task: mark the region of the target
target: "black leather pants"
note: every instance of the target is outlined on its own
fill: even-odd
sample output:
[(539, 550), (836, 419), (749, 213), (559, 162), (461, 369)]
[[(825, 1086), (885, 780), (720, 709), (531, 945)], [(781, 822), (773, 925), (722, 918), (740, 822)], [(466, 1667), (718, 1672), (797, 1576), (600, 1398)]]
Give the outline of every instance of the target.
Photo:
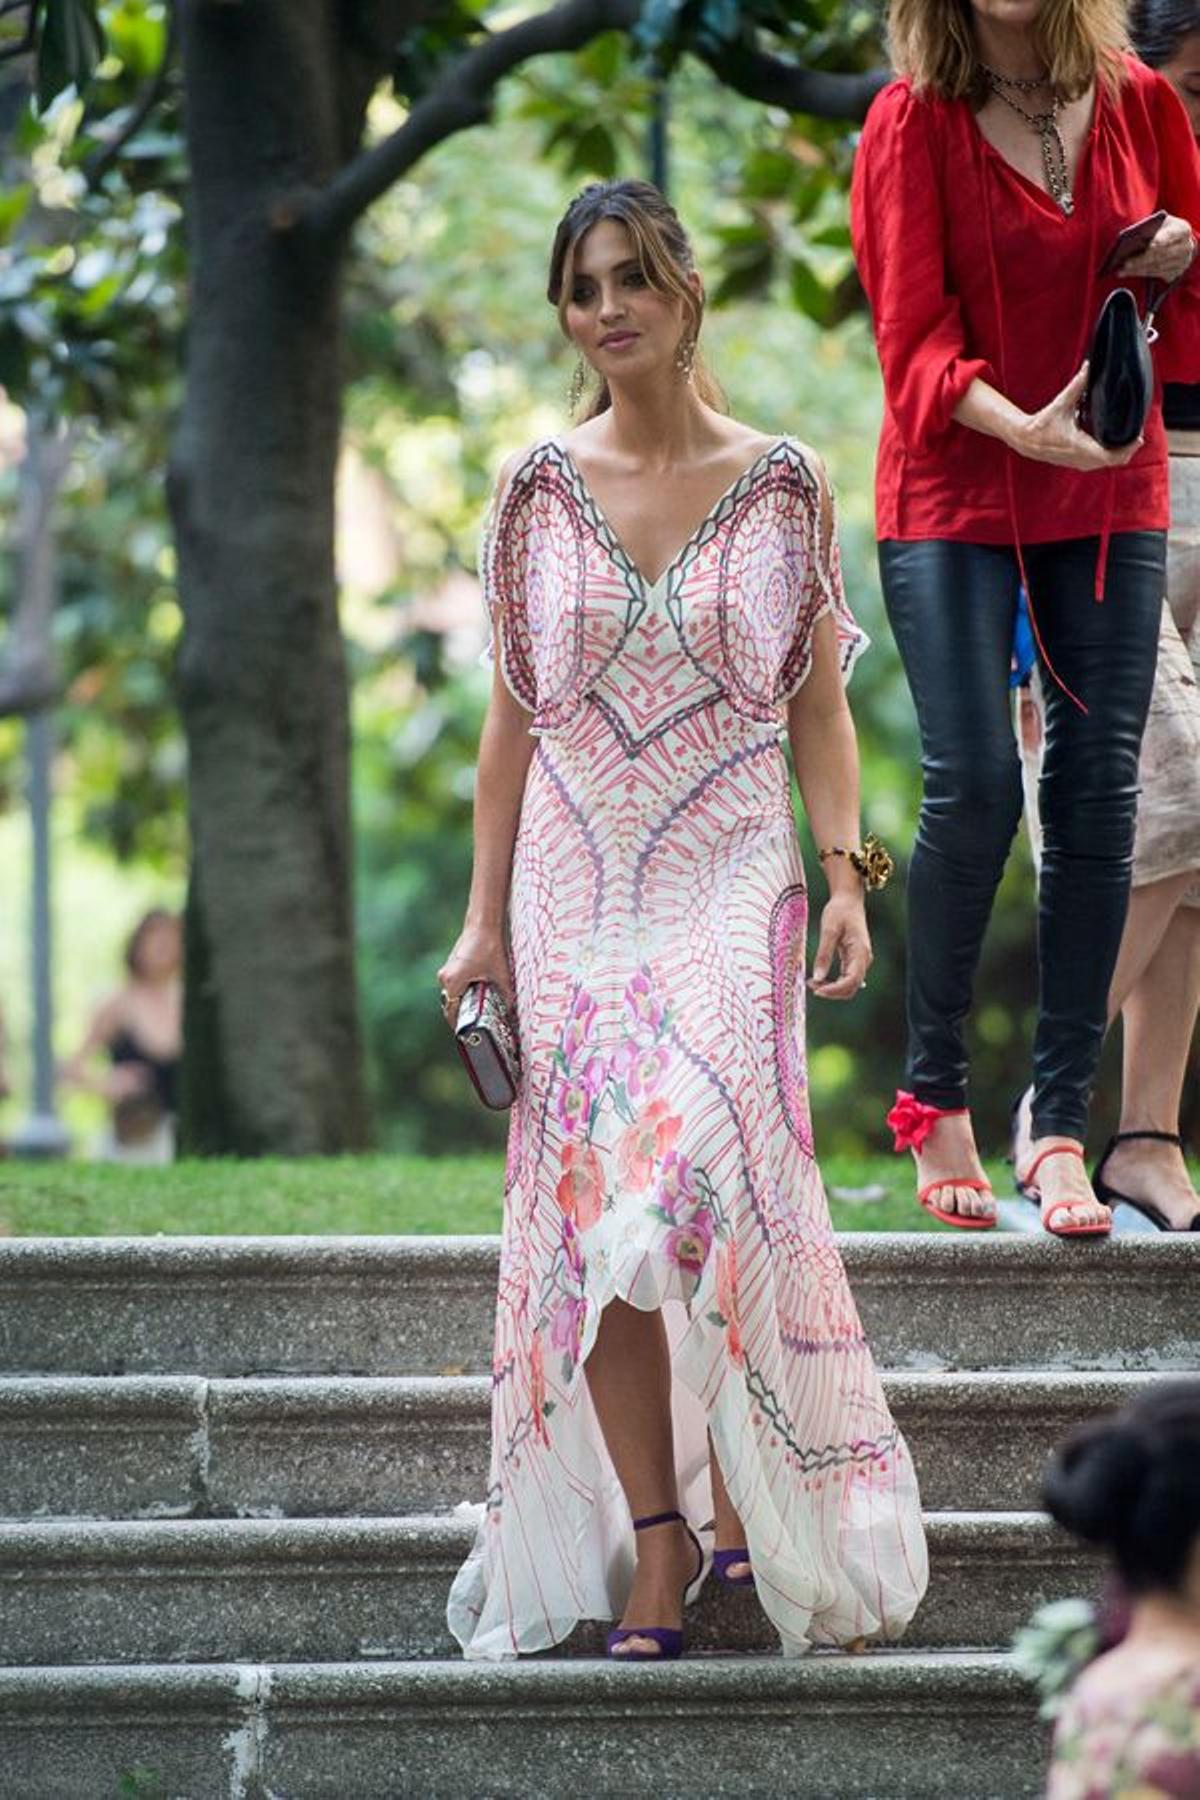
[[(1084, 1138), (1091, 1091), (1106, 1023), (1107, 998), (1127, 911), (1138, 788), (1138, 757), (1154, 676), (1165, 573), (1165, 533), (1142, 531), (1112, 536), (1104, 602), (1092, 599), (1098, 542), (1090, 538), (1027, 547), (1024, 557), (1043, 644), (1060, 677), (1089, 707), (1085, 716), (1047, 674), (1044, 759), (1039, 794), (1045, 841), (1038, 907), (1039, 1011), (1034, 1050), (1033, 1134)], [(878, 546), (885, 602), (917, 710), (922, 745), (923, 799), (908, 883), (908, 1085), (919, 1099), (943, 1108), (966, 1105), (967, 1076), (963, 1031), (983, 937), (1023, 801), (1008, 689), (1018, 578), (1013, 550), (944, 540), (887, 541)]]

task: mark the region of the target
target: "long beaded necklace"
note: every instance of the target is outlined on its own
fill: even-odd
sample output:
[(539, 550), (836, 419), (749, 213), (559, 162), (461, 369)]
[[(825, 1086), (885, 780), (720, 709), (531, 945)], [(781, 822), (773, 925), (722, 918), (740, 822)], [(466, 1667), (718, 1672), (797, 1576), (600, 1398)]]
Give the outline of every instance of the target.
[(1049, 111), (1035, 114), (1024, 108), (1006, 89), (1029, 93), (1048, 86), (1047, 78), (1016, 78), (1003, 75), (981, 63), (981, 68), (991, 92), (1035, 129), (1040, 137), (1043, 166), (1048, 191), (1063, 213), (1069, 216), (1075, 208), (1069, 180), (1066, 150), (1058, 122), (1062, 101), (1055, 92)]

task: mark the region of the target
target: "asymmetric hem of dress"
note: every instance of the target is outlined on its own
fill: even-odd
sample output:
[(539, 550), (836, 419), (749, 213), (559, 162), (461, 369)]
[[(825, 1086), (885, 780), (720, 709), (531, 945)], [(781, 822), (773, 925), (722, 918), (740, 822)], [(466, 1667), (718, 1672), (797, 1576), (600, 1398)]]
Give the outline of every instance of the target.
[(656, 583), (646, 584), (624, 554), (564, 446), (547, 439), (525, 456), (490, 516), (482, 562), (487, 602), (497, 625), (504, 675), (537, 733), (514, 854), (510, 918), (523, 1070), (510, 1130), (493, 1364), (491, 1475), (476, 1542), (449, 1595), (448, 1624), (469, 1657), (497, 1658), (561, 1643), (581, 1620), (620, 1617), (635, 1561), (631, 1520), (598, 1426), (583, 1370), (605, 1306), (615, 1298), (662, 1312), (670, 1343), (680, 1503), (696, 1530), (712, 1520), (707, 1431), (745, 1529), (760, 1599), (786, 1650), (899, 1635), (922, 1597), (928, 1570), (915, 1471), (891, 1416), (847, 1285), (811, 1143), (804, 1042), (806, 889), (780, 732), (783, 707), (810, 667), (815, 620), (832, 612), (844, 670), (864, 644), (842, 595), (835, 537), (823, 535), (824, 480), (810, 457), (789, 439), (772, 446), (729, 488)]

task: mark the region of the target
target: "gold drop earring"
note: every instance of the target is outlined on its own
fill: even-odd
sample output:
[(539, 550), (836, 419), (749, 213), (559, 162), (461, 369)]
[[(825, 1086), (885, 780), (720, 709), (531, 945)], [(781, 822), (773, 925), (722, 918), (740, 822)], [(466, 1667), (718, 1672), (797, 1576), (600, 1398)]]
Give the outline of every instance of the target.
[(676, 352), (675, 365), (684, 382), (690, 380), (694, 371), (697, 348), (697, 340), (695, 335), (686, 331), (681, 338)]
[(582, 355), (577, 361), (568, 389), (568, 408), (571, 415), (576, 412), (582, 400), (587, 380), (588, 367)]

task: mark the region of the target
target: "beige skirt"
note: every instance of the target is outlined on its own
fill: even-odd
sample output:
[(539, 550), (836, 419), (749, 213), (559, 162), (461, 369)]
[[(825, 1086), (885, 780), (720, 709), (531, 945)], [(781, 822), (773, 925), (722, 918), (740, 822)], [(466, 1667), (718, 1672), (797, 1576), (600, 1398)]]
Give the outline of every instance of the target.
[[(1200, 431), (1169, 435), (1172, 523), (1168, 539), (1167, 594), (1163, 609), (1156, 674), (1140, 761), (1140, 792), (1132, 884), (1139, 887), (1193, 870), (1197, 876), (1186, 896), (1187, 904), (1200, 906)], [(1040, 867), (1041, 837), (1037, 792), (1043, 736), (1043, 696), (1039, 670), (1035, 665), (1028, 688), (1018, 690), (1018, 739), (1021, 747), (1026, 815), (1035, 861)]]

